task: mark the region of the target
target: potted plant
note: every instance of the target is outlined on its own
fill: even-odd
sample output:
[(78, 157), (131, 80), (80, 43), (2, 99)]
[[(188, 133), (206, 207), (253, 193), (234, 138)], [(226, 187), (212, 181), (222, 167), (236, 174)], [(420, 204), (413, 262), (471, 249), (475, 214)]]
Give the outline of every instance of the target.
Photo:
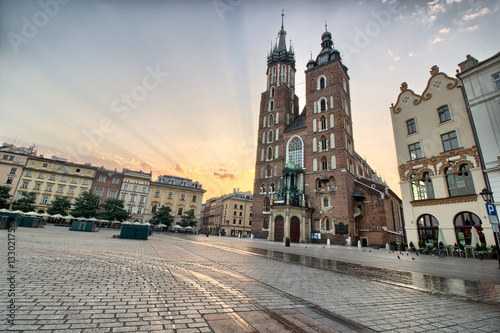
[(412, 241), (411, 241), (409, 245), (409, 247), (408, 251), (411, 252), (415, 252), (416, 250), (414, 245)]
[(389, 246), (390, 244), (390, 250), (392, 251), (396, 251), (397, 249), (397, 245), (396, 241), (390, 241)]

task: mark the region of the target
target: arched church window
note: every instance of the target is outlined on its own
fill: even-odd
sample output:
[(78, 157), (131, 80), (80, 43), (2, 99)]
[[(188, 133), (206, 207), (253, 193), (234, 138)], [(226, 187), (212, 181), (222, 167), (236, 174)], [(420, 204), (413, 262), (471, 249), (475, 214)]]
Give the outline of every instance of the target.
[(325, 136), (323, 135), (321, 138), (321, 149), (322, 151), (327, 150), (327, 140)]
[(327, 128), (327, 124), (326, 117), (324, 116), (322, 116), (320, 120), (320, 129), (322, 130), (326, 130)]
[(324, 99), (323, 98), (320, 102), (320, 111), (322, 112), (327, 110), (326, 100)]
[(272, 160), (273, 158), (273, 151), (272, 147), (268, 147), (267, 152), (267, 160)]
[(324, 77), (320, 77), (319, 84), (319, 89), (324, 89), (326, 85), (326, 81)]
[(271, 87), (270, 92), (270, 96), (272, 99), (275, 95), (275, 87), (273, 87), (275, 86)]
[(328, 170), (328, 163), (326, 157), (323, 157), (321, 162), (322, 168), (323, 171)]
[(471, 194), (475, 193), (474, 185), (472, 177), (470, 170), (470, 166), (467, 164), (462, 164), (459, 169), (459, 173), (454, 173), (453, 168), (447, 168), (445, 172), (447, 185), (448, 186), (449, 196), (455, 196)]
[(303, 166), (303, 146), (302, 141), (299, 137), (295, 136), (288, 141), (287, 154), (287, 163), (291, 162), (297, 167), (302, 168)]

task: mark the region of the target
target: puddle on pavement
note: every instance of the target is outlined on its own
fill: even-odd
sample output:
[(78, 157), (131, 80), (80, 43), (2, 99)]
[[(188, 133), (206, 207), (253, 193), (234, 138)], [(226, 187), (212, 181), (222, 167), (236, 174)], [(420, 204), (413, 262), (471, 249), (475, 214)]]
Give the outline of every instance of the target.
[(416, 272), (408, 272), (374, 267), (328, 259), (314, 257), (271, 250), (249, 247), (245, 247), (240, 249), (260, 255), (266, 258), (276, 260), (347, 274), (353, 275), (364, 279), (399, 285), (438, 294), (464, 296), (473, 300), (487, 303), (500, 304), (500, 298), (498, 286), (494, 284), (428, 275)]

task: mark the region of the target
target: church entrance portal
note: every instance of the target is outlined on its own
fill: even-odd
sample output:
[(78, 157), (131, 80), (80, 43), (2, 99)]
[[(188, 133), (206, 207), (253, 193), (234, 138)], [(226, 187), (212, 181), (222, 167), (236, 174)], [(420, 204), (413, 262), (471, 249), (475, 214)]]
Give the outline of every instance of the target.
[(298, 217), (294, 216), (291, 218), (290, 225), (290, 238), (291, 242), (298, 243), (300, 242), (300, 221)]
[(274, 231), (274, 241), (283, 241), (284, 233), (284, 220), (282, 216), (278, 216), (275, 218)]

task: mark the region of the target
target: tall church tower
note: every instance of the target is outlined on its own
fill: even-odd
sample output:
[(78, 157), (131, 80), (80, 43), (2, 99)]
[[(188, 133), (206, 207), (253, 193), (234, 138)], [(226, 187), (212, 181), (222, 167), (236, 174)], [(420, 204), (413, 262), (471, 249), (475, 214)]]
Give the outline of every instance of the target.
[(322, 35), (321, 50), (315, 60), (311, 59), (307, 64), (306, 77), (306, 112), (307, 122), (305, 160), (307, 189), (306, 193), (311, 206), (315, 208), (312, 230), (336, 234), (333, 229), (334, 225), (348, 226), (353, 220), (353, 205), (352, 198), (357, 160), (354, 149), (350, 100), (348, 68), (342, 63), (339, 51), (334, 48), (331, 33), (327, 31), (325, 25), (325, 31)]
[(288, 126), (298, 115), (298, 98), (295, 94), (295, 57), (292, 45), (287, 50), (286, 43), (286, 32), (283, 27), (284, 15), (282, 12), (282, 24), (278, 36), (277, 42), (272, 46), (267, 58), (267, 81), (266, 90), (261, 96), (257, 150), (255, 172), (252, 229), (255, 236), (259, 238), (264, 238), (268, 237), (269, 221), (269, 209), (279, 190), (281, 175), (284, 166), (284, 155), (286, 151), (284, 139), (284, 131)]

